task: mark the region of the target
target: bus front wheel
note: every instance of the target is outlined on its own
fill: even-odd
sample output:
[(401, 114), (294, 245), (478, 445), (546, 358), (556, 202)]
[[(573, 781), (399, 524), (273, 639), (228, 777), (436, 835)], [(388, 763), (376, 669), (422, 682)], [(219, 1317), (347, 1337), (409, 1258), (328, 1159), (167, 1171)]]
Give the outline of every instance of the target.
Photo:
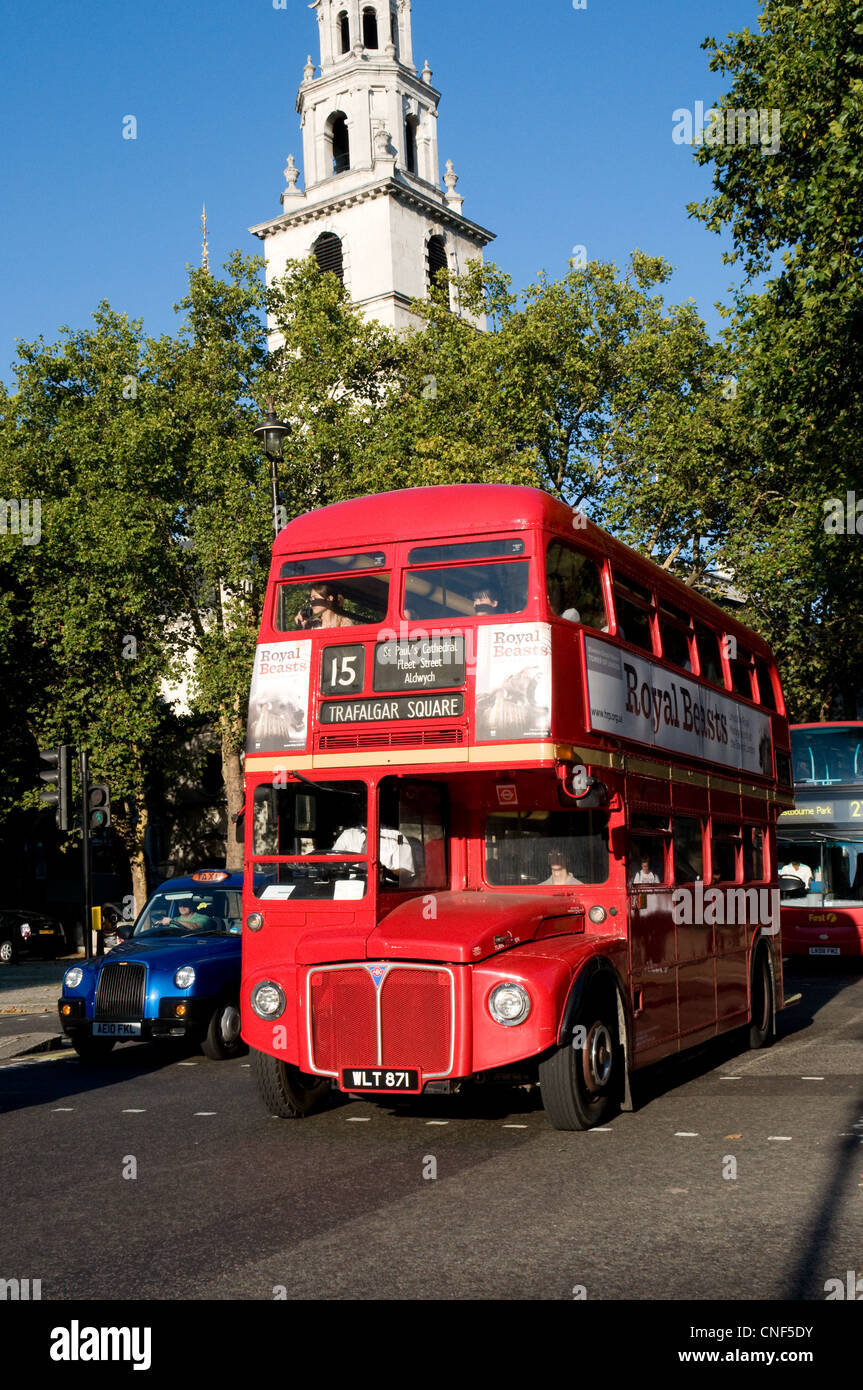
[(324, 1102), (330, 1088), (329, 1079), (303, 1074), (298, 1068), (253, 1048), (251, 1052), (252, 1069), (259, 1093), (270, 1114), (279, 1118), (302, 1118)]
[(776, 1038), (773, 977), (768, 950), (762, 947), (756, 953), (752, 968), (750, 1025), (749, 1030), (749, 1048), (754, 1050), (770, 1046)]
[(617, 1036), (617, 1024), (611, 1005), (588, 997), (573, 1028), (571, 1042), (558, 1048), (539, 1064), (539, 1080), (544, 1109), (551, 1125), (559, 1130), (588, 1130), (610, 1115), (621, 1089), (623, 1063)]

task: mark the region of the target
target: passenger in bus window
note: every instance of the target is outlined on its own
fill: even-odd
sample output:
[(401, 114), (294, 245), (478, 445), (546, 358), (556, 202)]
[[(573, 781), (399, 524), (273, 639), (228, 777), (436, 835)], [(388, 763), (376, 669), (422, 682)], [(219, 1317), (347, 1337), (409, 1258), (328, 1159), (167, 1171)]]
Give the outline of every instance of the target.
[(542, 881), (539, 886), (579, 884), (582, 882), (569, 872), (565, 853), (561, 848), (549, 850), (548, 859), (551, 872), (549, 877)]
[(648, 855), (642, 854), (638, 860), (639, 866), (637, 871), (633, 876), (631, 881), (635, 885), (657, 884), (661, 882), (659, 878), (651, 869), (650, 864), (650, 859)]
[(473, 590), (472, 597), (474, 611), (477, 616), (491, 615), (495, 613), (500, 605), (500, 597), (498, 591), (492, 584)]
[(311, 589), (308, 608), (301, 608), (296, 617), (296, 626), (300, 628), (327, 628), (353, 626), (353, 620), (343, 612), (342, 599), (337, 590), (325, 585), (318, 585)]

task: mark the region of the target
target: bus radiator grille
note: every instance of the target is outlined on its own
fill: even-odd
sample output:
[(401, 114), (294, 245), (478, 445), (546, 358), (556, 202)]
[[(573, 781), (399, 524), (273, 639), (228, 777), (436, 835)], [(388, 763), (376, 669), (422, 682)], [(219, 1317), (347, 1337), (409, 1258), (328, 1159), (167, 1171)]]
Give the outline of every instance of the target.
[(146, 966), (141, 963), (108, 963), (102, 967), (98, 981), (94, 1009), (94, 1020), (101, 1022), (124, 1021), (142, 1019), (144, 1012), (146, 974)]
[(466, 731), (460, 727), (450, 728), (432, 728), (358, 733), (320, 734), (316, 743), (319, 751), (339, 751), (386, 748), (391, 747), (427, 747), (460, 746), (466, 742)]
[[(378, 990), (365, 967), (312, 972), (310, 993), (312, 1032), (313, 1064), (319, 1070), (338, 1074), (342, 1069), (359, 1066), (416, 1067), (426, 1074), (445, 1074), (450, 1066), (453, 1024), (450, 976), (442, 971), (391, 966)], [(378, 1048), (378, 1021), (381, 1041)]]

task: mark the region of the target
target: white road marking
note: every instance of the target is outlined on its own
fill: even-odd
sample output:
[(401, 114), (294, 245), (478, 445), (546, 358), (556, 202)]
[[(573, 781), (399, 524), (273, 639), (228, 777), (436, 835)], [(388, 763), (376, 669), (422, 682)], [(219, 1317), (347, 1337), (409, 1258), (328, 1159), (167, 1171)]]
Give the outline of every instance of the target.
[(199, 1064), (195, 1061), (182, 1061), (177, 1063), (178, 1066), (196, 1066)]
[(217, 1114), (217, 1112), (194, 1112), (194, 1116), (213, 1116)]
[(595, 1127), (588, 1131), (590, 1133), (613, 1133), (614, 1131), (612, 1127), (607, 1126), (605, 1127)]
[(721, 1075), (719, 1080), (735, 1080), (742, 1079), (741, 1075)]
[(146, 1113), (145, 1109), (126, 1108), (121, 1111), (121, 1113), (126, 1113), (137, 1114)]
[(54, 1107), (54, 1113), (70, 1113), (74, 1111), (75, 1107)]
[(370, 1122), (370, 1117), (367, 1116), (363, 1117), (350, 1116), (346, 1118), (346, 1122)]
[(822, 1076), (802, 1076), (801, 1079), (805, 1081), (823, 1081), (825, 1078)]
[(529, 1125), (517, 1123), (504, 1123), (502, 1127), (506, 1128), (519, 1129), (527, 1129)]
[(698, 1132), (676, 1132), (674, 1137), (698, 1137)]
[(792, 1136), (768, 1136), (768, 1142), (792, 1142)]
[(449, 1121), (437, 1120), (431, 1120), (426, 1122), (427, 1125), (434, 1126), (445, 1126), (449, 1124)]

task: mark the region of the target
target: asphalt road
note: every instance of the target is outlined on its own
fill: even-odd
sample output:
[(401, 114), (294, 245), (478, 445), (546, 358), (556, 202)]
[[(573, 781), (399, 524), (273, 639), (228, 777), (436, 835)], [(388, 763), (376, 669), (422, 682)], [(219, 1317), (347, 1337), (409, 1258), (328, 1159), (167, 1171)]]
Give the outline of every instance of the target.
[(270, 1119), (257, 1098), (246, 1058), (215, 1064), (197, 1054), (124, 1043), (105, 1066), (91, 1070), (65, 1054), (0, 1064), (0, 1190), (4, 1195), (0, 1250), (0, 1277), (42, 1279), (42, 1299), (317, 1299), (572, 1300), (582, 1289), (589, 1300), (825, 1300), (825, 1281), (863, 1273), (863, 976), (826, 970), (788, 977), (788, 993), (803, 990), (804, 1000), (783, 1014), (781, 1041), (763, 1053), (742, 1053), (729, 1041), (651, 1073), (640, 1085), (639, 1108), (598, 1131), (572, 1135), (551, 1130), (533, 1093), (507, 1090), (381, 1104), (339, 1098), (323, 1113), (295, 1123)]

